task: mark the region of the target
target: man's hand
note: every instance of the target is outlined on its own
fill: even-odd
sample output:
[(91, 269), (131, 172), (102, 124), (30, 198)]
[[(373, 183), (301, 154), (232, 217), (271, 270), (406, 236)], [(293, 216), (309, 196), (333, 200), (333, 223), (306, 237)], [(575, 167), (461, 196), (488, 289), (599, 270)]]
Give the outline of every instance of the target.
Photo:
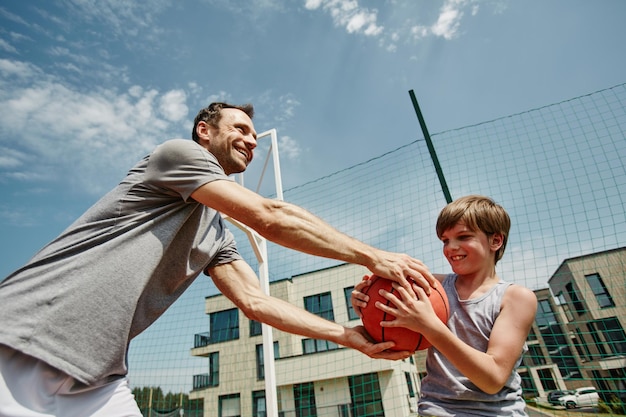
[(423, 262), (405, 254), (389, 252), (379, 250), (379, 257), (373, 265), (367, 265), (368, 269), (376, 275), (395, 281), (408, 291), (412, 293), (411, 283), (407, 280), (410, 278), (428, 294), (430, 294), (430, 287), (436, 287), (438, 282)]
[(400, 360), (408, 358), (413, 353), (408, 351), (396, 351), (388, 350), (396, 344), (393, 342), (388, 342), (376, 343), (369, 335), (363, 326), (357, 326), (353, 328), (345, 328), (345, 340), (346, 338), (345, 346), (355, 349), (374, 359)]

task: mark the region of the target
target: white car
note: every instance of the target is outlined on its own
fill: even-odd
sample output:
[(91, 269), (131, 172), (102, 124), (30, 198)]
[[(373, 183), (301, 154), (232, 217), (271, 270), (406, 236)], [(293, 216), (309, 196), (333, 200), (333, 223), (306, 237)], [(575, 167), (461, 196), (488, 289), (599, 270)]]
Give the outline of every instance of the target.
[(571, 409), (579, 407), (590, 406), (594, 407), (598, 405), (599, 397), (598, 393), (594, 387), (584, 387), (576, 389), (572, 394), (561, 396), (559, 399), (560, 404), (568, 409)]

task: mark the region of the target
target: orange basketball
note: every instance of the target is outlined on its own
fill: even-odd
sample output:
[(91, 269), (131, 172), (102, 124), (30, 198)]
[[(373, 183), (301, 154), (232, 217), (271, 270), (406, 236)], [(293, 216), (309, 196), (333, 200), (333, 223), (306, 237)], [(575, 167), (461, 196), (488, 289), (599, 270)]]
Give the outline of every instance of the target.
[[(431, 346), (430, 342), (421, 334), (405, 328), (399, 327), (381, 327), (379, 322), (394, 320), (394, 316), (384, 312), (375, 306), (376, 300), (386, 305), (393, 305), (391, 302), (379, 294), (379, 289), (384, 289), (391, 293), (397, 292), (392, 286), (392, 281), (376, 276), (368, 278), (373, 282), (362, 291), (370, 297), (366, 308), (360, 308), (362, 315), (362, 321), (365, 328), (372, 338), (378, 342), (393, 341), (397, 344), (391, 349), (398, 351), (414, 351), (426, 349)], [(446, 293), (442, 286), (438, 284), (437, 288), (431, 288), (431, 293), (429, 299), (436, 314), (442, 322), (447, 323), (449, 316), (449, 305)]]

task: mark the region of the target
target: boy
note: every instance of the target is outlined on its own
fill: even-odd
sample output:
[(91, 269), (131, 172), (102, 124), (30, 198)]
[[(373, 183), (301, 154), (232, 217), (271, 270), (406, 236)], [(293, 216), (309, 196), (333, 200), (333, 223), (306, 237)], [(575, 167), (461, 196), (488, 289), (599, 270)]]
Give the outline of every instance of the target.
[[(405, 327), (421, 333), (433, 344), (428, 350), (426, 364), (427, 376), (423, 379), (418, 411), (420, 416), (526, 416), (520, 377), (516, 370), (526, 349), (525, 342), (536, 313), (537, 301), (533, 292), (526, 288), (500, 280), (494, 268), (504, 252), (510, 227), (510, 217), (503, 208), (488, 197), (470, 195), (459, 199), (447, 205), (438, 216), (436, 231), (443, 244), (443, 252), (454, 273), (447, 275), (434, 275), (444, 287), (450, 303), (450, 316), (447, 326), (437, 318), (423, 288), (415, 285), (413, 294), (394, 284), (399, 297), (381, 289), (381, 294), (391, 301), (389, 307), (377, 302), (379, 308), (397, 319), (380, 323), (384, 327)], [(369, 299), (361, 291), (369, 282), (363, 281), (356, 286), (352, 299), (356, 311)]]

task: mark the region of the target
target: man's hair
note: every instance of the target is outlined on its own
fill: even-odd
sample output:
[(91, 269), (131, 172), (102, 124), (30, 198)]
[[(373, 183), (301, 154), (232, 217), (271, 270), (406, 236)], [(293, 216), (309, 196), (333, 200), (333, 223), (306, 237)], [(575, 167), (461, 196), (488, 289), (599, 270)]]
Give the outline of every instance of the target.
[(237, 109), (242, 111), (248, 115), (252, 119), (254, 115), (254, 108), (252, 104), (235, 105), (222, 102), (213, 102), (206, 107), (200, 110), (196, 117), (195, 116), (192, 132), (192, 139), (197, 142), (199, 141), (196, 131), (197, 126), (200, 121), (203, 121), (212, 126), (217, 128), (220, 118), (221, 120), (221, 109)]
[(511, 222), (508, 214), (503, 207), (498, 204), (491, 198), (478, 195), (469, 195), (458, 199), (447, 205), (440, 213), (437, 221), (436, 228), (437, 236), (440, 238), (445, 231), (453, 227), (461, 220), (470, 230), (484, 232), (488, 237), (497, 233), (503, 235), (503, 244), (495, 254), (495, 261), (497, 263), (502, 258), (508, 238)]

